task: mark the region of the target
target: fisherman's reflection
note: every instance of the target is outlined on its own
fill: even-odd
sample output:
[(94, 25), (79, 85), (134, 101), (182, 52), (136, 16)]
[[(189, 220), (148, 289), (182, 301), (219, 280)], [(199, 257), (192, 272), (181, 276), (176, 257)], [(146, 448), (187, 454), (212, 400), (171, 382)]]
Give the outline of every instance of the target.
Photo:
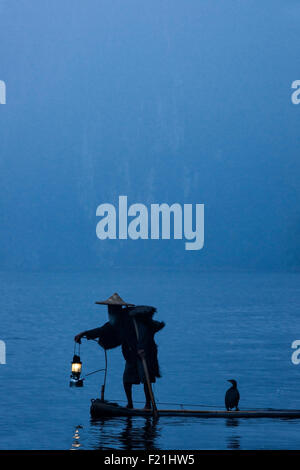
[(99, 427), (99, 443), (93, 448), (98, 449), (102, 449), (115, 448), (125, 450), (148, 449), (158, 449), (156, 442), (159, 435), (158, 421), (151, 417), (142, 418), (138, 420), (135, 418), (127, 417), (125, 418), (117, 418), (113, 419), (109, 418), (95, 421), (91, 421), (91, 425)]
[[(240, 436), (235, 434), (232, 432), (227, 438), (227, 448), (230, 449), (240, 449)], [(239, 426), (240, 424), (239, 419), (235, 418), (228, 418), (225, 423), (226, 427), (232, 428), (235, 428)], [(231, 430), (234, 431), (233, 429)]]

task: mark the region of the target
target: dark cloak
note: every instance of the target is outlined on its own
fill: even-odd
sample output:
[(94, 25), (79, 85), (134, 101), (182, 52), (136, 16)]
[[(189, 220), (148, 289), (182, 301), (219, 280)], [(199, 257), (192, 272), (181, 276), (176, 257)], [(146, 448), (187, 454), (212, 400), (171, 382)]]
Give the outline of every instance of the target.
[[(87, 339), (98, 339), (98, 343), (105, 349), (112, 349), (121, 345), (123, 356), (126, 362), (123, 378), (123, 382), (135, 384), (144, 383), (146, 381), (142, 362), (137, 350), (144, 350), (146, 361), (151, 382), (155, 382), (156, 378), (160, 376), (159, 365), (157, 355), (157, 346), (154, 340), (154, 335), (165, 326), (164, 322), (155, 321), (152, 317), (155, 311), (152, 307), (131, 307), (122, 309), (122, 312), (118, 318), (118, 321), (113, 325), (108, 322), (101, 327), (86, 331), (84, 335)], [(138, 341), (133, 320), (134, 315), (138, 329), (139, 339)]]

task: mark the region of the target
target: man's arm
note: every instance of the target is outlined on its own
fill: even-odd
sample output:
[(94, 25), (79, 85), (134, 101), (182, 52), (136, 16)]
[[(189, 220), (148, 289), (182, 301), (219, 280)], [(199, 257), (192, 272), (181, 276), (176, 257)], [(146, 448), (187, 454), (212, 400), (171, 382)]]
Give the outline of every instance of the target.
[(93, 329), (82, 332), (76, 335), (74, 339), (77, 343), (81, 344), (81, 339), (84, 338), (89, 339), (87, 340), (99, 338), (99, 337), (101, 333), (101, 327), (99, 327), (94, 329)]
[(82, 332), (75, 336), (75, 341), (80, 344), (83, 337), (89, 340), (93, 339), (98, 339), (99, 345), (105, 349), (111, 349), (121, 345), (121, 338), (117, 329), (112, 326), (108, 321), (103, 326), (93, 329)]

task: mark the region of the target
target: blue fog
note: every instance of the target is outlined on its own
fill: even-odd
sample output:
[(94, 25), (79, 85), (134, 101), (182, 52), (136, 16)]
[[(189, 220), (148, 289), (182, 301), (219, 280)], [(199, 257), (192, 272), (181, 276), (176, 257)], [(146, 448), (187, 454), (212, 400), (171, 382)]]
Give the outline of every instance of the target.
[[(294, 269), (300, 266), (299, 170), (298, 137), (299, 108), (291, 103), (291, 82), (299, 77), (300, 58), (298, 54), (300, 9), (297, 1), (188, 1), (119, 1), (2, 1), (0, 5), (1, 22), (0, 39), (1, 77), (7, 84), (7, 104), (0, 108), (0, 141), (1, 227), (0, 266), (6, 269), (100, 268), (104, 265), (181, 266), (208, 268)], [(205, 249), (195, 253), (186, 253), (183, 242), (146, 241), (100, 242), (95, 235), (97, 205), (107, 202), (116, 203), (120, 194), (127, 195), (129, 203), (205, 203)]]
[[(127, 301), (158, 306), (157, 319), (166, 320), (167, 326), (157, 337), (163, 377), (155, 386), (155, 396), (161, 401), (196, 403), (222, 408), (228, 378), (237, 378), (241, 394), (241, 408), (300, 408), (298, 367), (291, 363), (291, 343), (297, 338), (300, 297), (300, 210), (299, 107), (291, 103), (291, 83), (300, 78), (299, 34), (300, 6), (296, 0), (227, 0), (223, 2), (215, 0), (85, 0), (0, 0), (0, 79), (6, 83), (6, 105), (0, 104), (0, 337), (7, 345), (7, 365), (1, 365), (0, 406), (1, 414), (0, 449), (136, 448), (185, 449), (213, 449), (298, 448), (298, 421), (277, 420), (160, 420), (156, 427), (142, 419), (92, 422), (89, 416), (89, 400), (99, 395), (101, 375), (92, 376), (81, 391), (68, 388), (74, 333), (103, 324), (107, 312), (93, 303), (118, 291)], [(185, 240), (97, 240), (97, 205), (110, 202), (117, 207), (119, 195), (128, 195), (128, 203), (205, 204), (205, 242), (202, 251), (185, 251)], [(109, 353), (108, 398), (124, 399), (121, 383), (124, 364), (119, 349)], [(91, 341), (81, 346), (85, 373), (103, 366), (103, 351)], [(142, 400), (141, 387), (136, 387), (135, 400)]]

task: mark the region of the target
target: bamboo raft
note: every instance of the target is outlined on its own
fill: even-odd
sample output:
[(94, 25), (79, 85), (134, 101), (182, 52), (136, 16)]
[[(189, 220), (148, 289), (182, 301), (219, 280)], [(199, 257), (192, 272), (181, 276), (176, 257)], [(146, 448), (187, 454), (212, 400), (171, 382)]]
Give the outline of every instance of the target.
[[(205, 410), (175, 409), (158, 409), (158, 416), (162, 417), (166, 416), (171, 417), (190, 417), (213, 418), (277, 418), (300, 419), (300, 410), (277, 409), (279, 410), (271, 409), (245, 410), (235, 411), (215, 410), (217, 411)], [(111, 402), (103, 401), (99, 399), (93, 399), (90, 410), (91, 416), (95, 419), (105, 417), (121, 417), (140, 416), (147, 417), (152, 416), (152, 410), (136, 409), (130, 409)]]

